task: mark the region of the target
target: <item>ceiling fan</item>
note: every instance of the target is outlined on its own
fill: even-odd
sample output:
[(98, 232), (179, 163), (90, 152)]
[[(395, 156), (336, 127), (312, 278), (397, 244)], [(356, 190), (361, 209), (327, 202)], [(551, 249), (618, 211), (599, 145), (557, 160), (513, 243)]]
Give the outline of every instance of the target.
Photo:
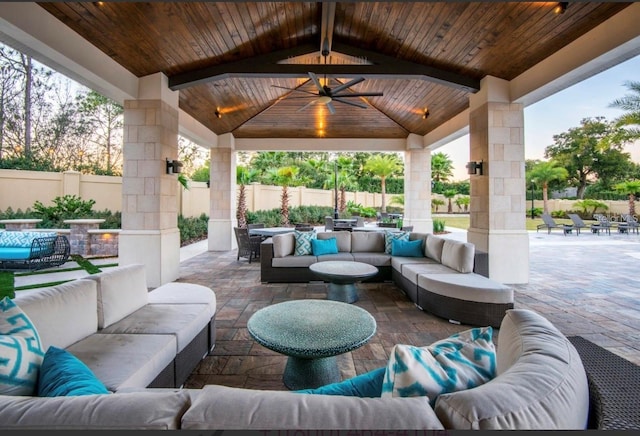
[(309, 102), (298, 110), (298, 112), (303, 110), (312, 105), (317, 104), (324, 104), (331, 114), (335, 114), (335, 109), (332, 103), (337, 102), (346, 104), (366, 109), (368, 107), (364, 103), (345, 100), (346, 98), (361, 97), (383, 96), (383, 92), (369, 92), (361, 93), (349, 91), (345, 92), (352, 86), (365, 80), (363, 77), (354, 78), (348, 82), (339, 85), (333, 88), (329, 88), (326, 84), (327, 83), (326, 76), (324, 81), (325, 85), (322, 85), (315, 73), (309, 72), (308, 74), (310, 79), (314, 84), (318, 92), (316, 93), (295, 88), (289, 88), (273, 85), (272, 86), (298, 92), (306, 93), (318, 97), (318, 98)]

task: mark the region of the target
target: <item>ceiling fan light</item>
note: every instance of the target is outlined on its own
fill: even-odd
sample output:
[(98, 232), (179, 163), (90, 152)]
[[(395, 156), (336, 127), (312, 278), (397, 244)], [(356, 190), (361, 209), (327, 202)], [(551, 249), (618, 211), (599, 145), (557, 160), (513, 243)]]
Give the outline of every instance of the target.
[(320, 96), (317, 102), (321, 104), (326, 104), (331, 102), (332, 101), (331, 97), (327, 96)]

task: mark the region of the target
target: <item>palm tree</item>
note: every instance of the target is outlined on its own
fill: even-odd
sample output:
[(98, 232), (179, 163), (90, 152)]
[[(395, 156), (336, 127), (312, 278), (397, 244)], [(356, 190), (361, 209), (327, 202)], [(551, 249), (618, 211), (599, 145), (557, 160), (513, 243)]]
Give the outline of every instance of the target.
[(455, 204), (457, 205), (460, 210), (464, 210), (464, 212), (468, 212), (468, 207), (470, 203), (470, 197), (468, 196), (460, 196), (455, 200)]
[(289, 219), (289, 199), (288, 186), (296, 186), (298, 182), (297, 177), (299, 171), (298, 167), (288, 166), (275, 169), (269, 169), (265, 174), (266, 179), (271, 183), (282, 187), (281, 202), (281, 226), (287, 226), (290, 224)]
[(445, 203), (444, 201), (438, 198), (434, 198), (431, 200), (431, 204), (432, 208), (436, 214), (438, 211), (440, 206), (444, 205)]
[(448, 199), (448, 208), (447, 213), (451, 214), (452, 212), (453, 214), (452, 203), (452, 199), (457, 195), (457, 191), (453, 189), (449, 189), (444, 191), (443, 195)]
[(618, 108), (626, 111), (626, 113), (616, 119), (618, 126), (632, 126), (627, 130), (636, 138), (640, 138), (640, 82), (636, 81), (626, 81), (625, 86), (634, 94), (628, 94), (621, 98), (614, 100), (609, 106), (614, 108)]
[(542, 186), (543, 200), (543, 212), (548, 214), (548, 183), (555, 180), (565, 180), (568, 176), (568, 171), (564, 168), (558, 167), (556, 162), (548, 161), (543, 161), (536, 164), (531, 170), (528, 179), (534, 181)]
[(402, 169), (402, 165), (399, 161), (396, 155), (390, 154), (386, 155), (374, 155), (365, 162), (364, 170), (380, 178), (381, 180), (381, 212), (386, 212), (386, 179), (391, 176), (398, 174)]
[(635, 216), (635, 194), (640, 191), (640, 180), (633, 180), (619, 183), (614, 186), (614, 189), (617, 191), (628, 195), (629, 211), (629, 215)]
[(453, 164), (451, 160), (447, 154), (440, 152), (433, 154), (431, 158), (431, 164), (432, 180), (436, 182), (443, 183), (448, 181), (453, 175)]
[(246, 228), (247, 224), (247, 220), (246, 213), (247, 215), (246, 196), (246, 185), (256, 180), (258, 171), (254, 169), (249, 169), (240, 165), (236, 167), (236, 182), (239, 186), (239, 190), (236, 215), (238, 222), (238, 228)]

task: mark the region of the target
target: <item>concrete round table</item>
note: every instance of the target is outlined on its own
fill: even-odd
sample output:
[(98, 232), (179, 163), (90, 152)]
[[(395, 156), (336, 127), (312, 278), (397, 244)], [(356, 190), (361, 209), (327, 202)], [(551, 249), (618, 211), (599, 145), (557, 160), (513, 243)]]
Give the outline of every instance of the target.
[(376, 331), (376, 322), (372, 315), (362, 308), (339, 302), (324, 300), (305, 299), (278, 303), (259, 310), (248, 320), (247, 327), (250, 334), (257, 342), (267, 348), (288, 356), (283, 378), (286, 387), (293, 390), (313, 388), (340, 381), (341, 377), (335, 356), (354, 350), (367, 343)]
[(362, 280), (375, 276), (378, 272), (378, 268), (369, 264), (360, 262), (344, 261), (324, 261), (317, 262), (309, 266), (310, 270), (321, 279), (329, 282), (327, 298), (330, 300), (352, 303), (358, 300), (358, 295), (355, 283)]

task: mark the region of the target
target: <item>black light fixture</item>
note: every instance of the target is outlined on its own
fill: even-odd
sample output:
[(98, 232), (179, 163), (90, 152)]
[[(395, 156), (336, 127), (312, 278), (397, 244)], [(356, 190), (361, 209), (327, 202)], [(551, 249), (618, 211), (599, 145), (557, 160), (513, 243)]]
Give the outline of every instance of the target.
[(425, 119), (427, 119), (430, 114), (429, 110), (427, 109), (429, 108), (425, 108), (423, 112), (422, 118)]
[(216, 109), (214, 113), (215, 116), (220, 119), (221, 117), (222, 119), (222, 115), (220, 111), (218, 110), (220, 109)]
[(334, 206), (335, 204), (334, 211), (334, 219), (338, 219), (339, 217), (338, 200), (338, 173), (337, 156), (334, 162)]
[(473, 175), (480, 174), (478, 175), (483, 175), (483, 161), (478, 162), (472, 161), (471, 161), (466, 164), (467, 172), (468, 174)]
[(568, 2), (560, 2), (554, 7), (553, 12), (556, 14), (563, 14), (566, 10), (568, 6)]
[(166, 159), (166, 173), (169, 174), (178, 174), (182, 172), (183, 163), (177, 160), (172, 160)]

